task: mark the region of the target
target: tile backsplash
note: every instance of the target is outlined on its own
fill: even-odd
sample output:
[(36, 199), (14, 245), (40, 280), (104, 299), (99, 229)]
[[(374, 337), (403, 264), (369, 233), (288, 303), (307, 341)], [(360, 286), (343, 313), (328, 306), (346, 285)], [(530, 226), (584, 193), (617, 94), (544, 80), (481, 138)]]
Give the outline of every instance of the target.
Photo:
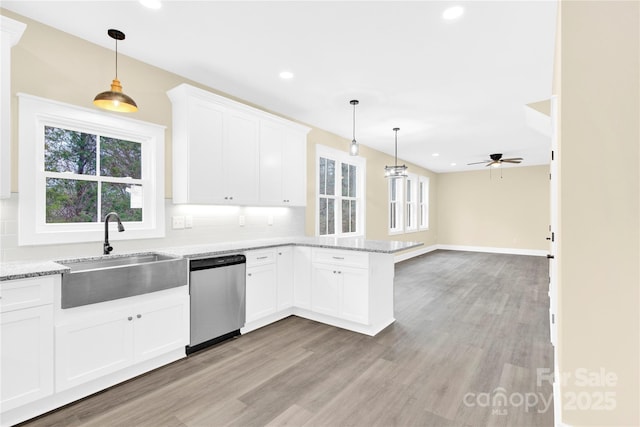
[[(124, 252), (152, 250), (172, 246), (183, 246), (239, 240), (244, 240), (304, 235), (305, 223), (305, 207), (249, 207), (227, 206), (175, 205), (168, 198), (165, 202), (165, 238), (129, 240), (118, 240), (115, 235), (111, 240), (115, 254)], [(13, 192), (10, 198), (0, 200), (0, 261), (31, 260), (48, 260), (61, 259), (79, 256), (93, 256), (102, 254), (102, 242), (92, 242), (72, 244), (25, 246), (18, 246), (18, 194)], [(192, 228), (172, 229), (172, 217), (190, 217), (192, 221)]]

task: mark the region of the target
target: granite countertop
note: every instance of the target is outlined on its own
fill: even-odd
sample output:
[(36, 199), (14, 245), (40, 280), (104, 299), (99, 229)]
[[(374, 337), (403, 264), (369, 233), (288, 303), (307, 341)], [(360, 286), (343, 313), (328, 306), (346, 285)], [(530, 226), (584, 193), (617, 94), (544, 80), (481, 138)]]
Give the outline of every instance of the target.
[[(289, 238), (279, 238), (241, 241), (162, 248), (151, 251), (88, 257), (70, 258), (57, 262), (69, 262), (107, 258), (115, 258), (135, 254), (159, 253), (184, 258), (195, 258), (241, 252), (249, 250), (271, 248), (281, 246), (304, 246), (391, 254), (423, 245), (422, 242), (381, 241), (358, 238), (304, 237), (293, 237)], [(0, 263), (0, 281), (59, 274), (71, 271), (68, 267), (54, 261), (14, 261)]]

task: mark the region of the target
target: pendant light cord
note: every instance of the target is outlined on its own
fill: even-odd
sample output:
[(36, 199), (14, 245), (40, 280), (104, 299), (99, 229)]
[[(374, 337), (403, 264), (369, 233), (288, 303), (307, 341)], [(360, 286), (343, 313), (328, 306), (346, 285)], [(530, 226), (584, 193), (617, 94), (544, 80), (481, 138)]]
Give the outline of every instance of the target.
[(118, 78), (118, 40), (116, 37), (115, 42), (115, 75), (116, 81)]
[(355, 136), (356, 118), (356, 104), (354, 101), (353, 106), (353, 135), (352, 142), (355, 142), (356, 140)]

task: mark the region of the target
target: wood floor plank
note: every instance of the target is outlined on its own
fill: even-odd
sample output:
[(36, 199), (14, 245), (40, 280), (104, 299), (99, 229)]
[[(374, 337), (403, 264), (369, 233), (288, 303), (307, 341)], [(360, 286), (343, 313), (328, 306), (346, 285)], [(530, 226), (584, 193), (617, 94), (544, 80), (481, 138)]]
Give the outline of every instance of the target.
[(544, 409), (542, 401), (532, 410), (516, 406), (505, 408), (479, 404), (477, 398), (483, 393), (491, 395), (498, 387), (510, 394), (543, 393), (547, 399), (551, 398), (551, 385), (536, 385), (537, 368), (553, 369), (552, 348), (549, 342), (548, 307), (548, 263), (541, 257), (448, 251), (437, 251), (396, 264), (395, 275), (395, 322), (374, 338), (295, 317), (291, 317), (201, 352), (27, 423), (23, 427), (76, 427), (149, 426), (160, 427), (275, 426), (438, 426), (553, 426), (553, 407)]

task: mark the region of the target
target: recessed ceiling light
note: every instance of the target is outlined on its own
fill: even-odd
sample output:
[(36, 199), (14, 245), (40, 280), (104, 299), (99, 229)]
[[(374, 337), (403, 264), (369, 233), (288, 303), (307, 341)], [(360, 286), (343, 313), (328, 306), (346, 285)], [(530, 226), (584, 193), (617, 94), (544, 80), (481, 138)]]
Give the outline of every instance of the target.
[(454, 162), (455, 163), (450, 163), (451, 166), (455, 166), (458, 165)]
[(464, 8), (461, 6), (455, 6), (445, 9), (442, 15), (442, 18), (446, 20), (454, 20), (460, 17), (464, 14)]
[(139, 0), (140, 4), (150, 9), (160, 9), (162, 5), (161, 0)]
[(434, 157), (438, 157), (439, 155), (439, 153), (432, 153), (433, 158)]
[(283, 79), (292, 79), (294, 76), (292, 72), (288, 71), (283, 71), (278, 75)]

